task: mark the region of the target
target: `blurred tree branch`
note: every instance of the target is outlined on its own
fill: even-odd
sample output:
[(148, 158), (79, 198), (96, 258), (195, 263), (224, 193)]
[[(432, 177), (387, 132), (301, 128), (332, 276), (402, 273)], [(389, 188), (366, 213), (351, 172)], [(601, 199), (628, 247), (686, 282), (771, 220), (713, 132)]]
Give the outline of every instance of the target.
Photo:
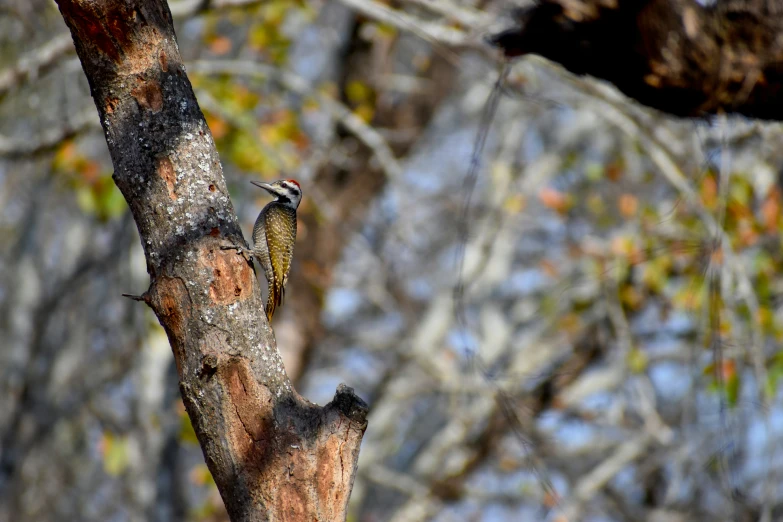
[(279, 83), (287, 91), (305, 97), (311, 97), (333, 117), (335, 121), (341, 124), (352, 133), (373, 152), (384, 173), (388, 179), (396, 179), (400, 177), (402, 170), (385, 138), (374, 128), (366, 123), (343, 104), (331, 97), (318, 91), (315, 87), (308, 84), (306, 80), (295, 74), (273, 66), (249, 61), (221, 61), (199, 60), (188, 64), (188, 69), (194, 73), (217, 75), (226, 74), (239, 77), (247, 77)]
[[(66, 34), (59, 34), (40, 47), (25, 54), (14, 64), (0, 71), (0, 97), (4, 96), (24, 83), (34, 80), (59, 64), (62, 57), (71, 54), (73, 50), (72, 39)], [(259, 0), (181, 0), (172, 2), (170, 11), (176, 19), (190, 17), (207, 11), (238, 7), (248, 6), (260, 3)]]
[(16, 63), (0, 72), (0, 97), (11, 91), (24, 82), (33, 80), (44, 73), (50, 68), (58, 64), (61, 57), (69, 53), (73, 50), (72, 40), (64, 33), (53, 38), (41, 47), (23, 55)]
[[(455, 46), (469, 45), (473, 42), (467, 33), (444, 24), (430, 22), (421, 20), (402, 11), (391, 8), (384, 4), (374, 0), (339, 0), (345, 5), (363, 15), (401, 29), (416, 32), (425, 38), (444, 45)], [(456, 15), (465, 11), (455, 11)]]
[(63, 126), (46, 128), (36, 135), (34, 139), (21, 139), (11, 138), (0, 135), (0, 157), (15, 159), (34, 156), (51, 151), (59, 146), (66, 140), (74, 137), (89, 129), (96, 129), (98, 125), (95, 113), (90, 109), (72, 115)]
[(292, 388), (264, 314), (260, 291), (252, 266), (233, 252), (221, 250), (224, 245), (245, 244), (227, 190), (214, 142), (198, 106), (178, 52), (170, 10), (163, 0), (113, 0), (97, 3), (86, 0), (58, 0), (58, 6), (72, 34), (105, 134), (115, 168), (114, 180), (128, 202), (140, 234), (152, 283), (142, 297), (157, 315), (168, 336), (175, 356), (183, 399), (208, 464), (232, 520), (339, 520), (344, 518), (366, 421), (366, 405), (346, 386), (340, 386), (333, 402), (322, 408), (307, 402)]

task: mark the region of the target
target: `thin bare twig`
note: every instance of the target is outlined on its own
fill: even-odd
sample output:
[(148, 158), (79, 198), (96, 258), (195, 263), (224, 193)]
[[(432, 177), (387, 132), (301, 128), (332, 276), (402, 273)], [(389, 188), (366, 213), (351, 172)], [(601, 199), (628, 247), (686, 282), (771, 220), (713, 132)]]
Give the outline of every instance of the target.
[(440, 24), (421, 20), (409, 14), (391, 8), (373, 0), (340, 0), (343, 4), (368, 17), (405, 31), (415, 31), (436, 42), (450, 46), (460, 46), (472, 43), (468, 33)]
[(253, 5), (262, 3), (260, 0), (176, 0), (169, 2), (169, 7), (173, 17), (178, 18), (182, 18), (195, 15), (206, 10), (214, 10), (223, 8), (242, 7)]

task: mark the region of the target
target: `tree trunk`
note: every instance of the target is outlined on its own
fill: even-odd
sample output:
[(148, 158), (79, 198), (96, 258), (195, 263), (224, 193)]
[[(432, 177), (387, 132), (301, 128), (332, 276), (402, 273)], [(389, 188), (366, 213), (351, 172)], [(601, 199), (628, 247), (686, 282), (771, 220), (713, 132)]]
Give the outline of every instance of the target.
[(114, 165), (114, 179), (131, 208), (142, 241), (152, 284), (139, 299), (151, 306), (167, 333), (178, 368), (181, 394), (207, 461), (232, 521), (344, 520), (366, 421), (367, 405), (342, 384), (332, 402), (323, 408), (305, 401), (291, 386), (264, 313), (260, 289), (252, 266), (236, 250), (221, 250), (221, 246), (245, 245), (227, 190), (212, 136), (197, 104), (178, 51), (170, 12), (165, 0), (57, 0), (61, 13), (70, 29), (99, 114)]
[(783, 21), (783, 3), (779, 0), (719, 0), (706, 8), (695, 0), (539, 0), (534, 6), (516, 11), (515, 26), (492, 37), (491, 41), (510, 57), (531, 53), (538, 54), (561, 64), (574, 74), (588, 74), (611, 82), (627, 95), (648, 106), (679, 116), (703, 116), (720, 113), (737, 113), (758, 119), (777, 120), (783, 119)]

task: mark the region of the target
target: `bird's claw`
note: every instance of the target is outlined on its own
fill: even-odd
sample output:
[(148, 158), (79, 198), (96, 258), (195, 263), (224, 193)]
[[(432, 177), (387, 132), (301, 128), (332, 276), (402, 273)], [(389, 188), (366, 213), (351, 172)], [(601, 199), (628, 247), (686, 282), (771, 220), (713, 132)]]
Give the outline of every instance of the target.
[(242, 256), (247, 261), (252, 264), (253, 258), (254, 257), (252, 251), (246, 249), (238, 245), (233, 245), (229, 246), (221, 246), (220, 249), (223, 250), (236, 250), (238, 254)]

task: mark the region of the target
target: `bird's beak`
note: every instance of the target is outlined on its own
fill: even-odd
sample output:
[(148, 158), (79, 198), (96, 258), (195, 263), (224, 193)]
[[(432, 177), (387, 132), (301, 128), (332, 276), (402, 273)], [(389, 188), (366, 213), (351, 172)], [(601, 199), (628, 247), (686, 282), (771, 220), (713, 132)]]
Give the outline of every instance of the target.
[(274, 194), (275, 193), (275, 189), (272, 185), (268, 183), (255, 181), (251, 181), (251, 185), (252, 184), (269, 192)]

